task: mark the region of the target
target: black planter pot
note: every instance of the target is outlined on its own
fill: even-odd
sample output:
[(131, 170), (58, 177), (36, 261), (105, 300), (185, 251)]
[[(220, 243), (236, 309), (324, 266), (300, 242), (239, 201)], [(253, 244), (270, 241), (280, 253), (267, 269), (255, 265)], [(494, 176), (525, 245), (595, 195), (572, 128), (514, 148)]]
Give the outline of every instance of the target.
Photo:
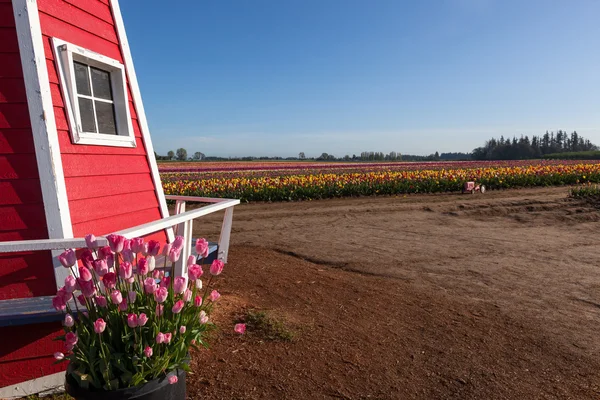
[[(66, 392), (77, 400), (126, 400), (130, 399), (143, 400), (185, 400), (186, 396), (186, 371), (178, 369), (170, 373), (165, 377), (153, 380), (147, 383), (135, 387), (110, 391), (91, 391), (87, 389), (80, 388), (71, 376), (67, 374), (65, 385)], [(175, 375), (178, 377), (178, 382), (174, 384), (169, 383), (168, 378)]]

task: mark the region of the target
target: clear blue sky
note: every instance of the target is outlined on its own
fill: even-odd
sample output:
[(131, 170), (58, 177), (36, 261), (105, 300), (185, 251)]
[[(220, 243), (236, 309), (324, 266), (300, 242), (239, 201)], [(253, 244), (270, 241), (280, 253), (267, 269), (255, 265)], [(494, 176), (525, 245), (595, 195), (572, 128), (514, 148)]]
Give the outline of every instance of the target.
[(325, 152), (339, 156), (367, 151), (395, 151), (408, 154), (472, 150), (493, 135), (543, 134), (546, 130), (575, 130), (600, 145), (600, 1), (594, 0), (360, 0), (203, 0), (191, 1), (121, 0), (121, 6), (155, 148), (160, 155), (180, 147), (210, 155), (233, 156), (245, 155), (294, 156), (301, 151), (312, 157)]

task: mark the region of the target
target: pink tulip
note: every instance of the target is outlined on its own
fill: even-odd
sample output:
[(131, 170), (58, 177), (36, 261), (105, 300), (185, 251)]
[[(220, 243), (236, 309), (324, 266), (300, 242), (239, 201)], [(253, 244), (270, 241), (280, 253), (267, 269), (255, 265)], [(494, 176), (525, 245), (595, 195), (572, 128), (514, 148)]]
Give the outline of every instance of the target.
[(167, 243), (163, 246), (162, 251), (162, 255), (166, 257), (167, 257), (172, 247), (172, 244), (168, 243)]
[(239, 334), (244, 334), (246, 329), (246, 324), (242, 323), (235, 324), (234, 331)]
[(164, 277), (161, 279), (160, 286), (160, 287), (164, 287), (168, 288), (170, 286), (171, 278), (169, 277)]
[(178, 377), (175, 375), (171, 375), (168, 379), (169, 384), (176, 384), (178, 381)]
[(137, 292), (135, 291), (129, 291), (128, 294), (129, 303), (135, 303), (137, 296)]
[(168, 344), (169, 343), (170, 343), (172, 338), (172, 334), (169, 332), (170, 333), (165, 333), (164, 336), (164, 343)]
[(147, 275), (149, 271), (147, 260), (144, 258), (140, 258), (138, 262), (137, 269), (138, 274), (142, 275), (143, 276)]
[(181, 249), (172, 248), (169, 253), (168, 258), (171, 262), (176, 262), (179, 260), (181, 253)]
[(111, 250), (110, 246), (103, 246), (98, 249), (98, 258), (101, 259), (107, 260), (108, 258), (113, 256), (112, 250)]
[(194, 306), (196, 307), (200, 307), (202, 304), (202, 297), (199, 295), (197, 295), (194, 300)]
[(222, 270), (223, 270), (224, 264), (221, 260), (214, 260), (211, 265), (210, 268), (210, 273), (215, 276), (221, 274)]
[(78, 341), (78, 337), (76, 333), (72, 332), (68, 332), (65, 336), (65, 341), (67, 345), (71, 345), (72, 346), (76, 345)]
[(209, 243), (203, 238), (201, 238), (196, 241), (196, 252), (200, 258), (205, 258), (208, 256), (209, 250)]
[(188, 257), (187, 264), (188, 267), (194, 264), (195, 264), (196, 260), (196, 256), (192, 255), (191, 255)]
[(61, 263), (65, 268), (69, 268), (73, 266), (74, 266), (77, 261), (76, 255), (74, 251), (72, 249), (68, 249), (61, 253), (58, 257), (58, 258)]
[(215, 290), (214, 290), (210, 293), (209, 298), (209, 300), (213, 302), (218, 300), (221, 296), (219, 292)]
[(55, 352), (54, 354), (54, 358), (59, 361), (64, 359), (65, 356), (64, 355), (62, 352)]
[(123, 301), (118, 305), (119, 310), (124, 312), (127, 311), (128, 305), (127, 299), (123, 299)]
[(132, 277), (133, 269), (133, 268), (130, 262), (124, 262), (120, 264), (119, 272), (119, 276), (123, 279), (128, 279)]
[(123, 300), (121, 292), (117, 290), (115, 290), (111, 292), (110, 296), (112, 303), (117, 305), (121, 303)]
[(184, 237), (182, 236), (177, 236), (173, 242), (172, 245), (172, 249), (176, 249), (180, 252), (183, 248), (184, 242)]
[(148, 318), (145, 313), (141, 313), (138, 318), (138, 326), (141, 327), (145, 325), (147, 323), (148, 319)]
[(164, 272), (160, 270), (154, 270), (152, 274), (152, 277), (156, 279), (162, 279), (163, 275), (164, 277)]
[(172, 312), (175, 314), (176, 314), (180, 313), (184, 306), (184, 302), (182, 300), (178, 300), (174, 305), (172, 308)]
[(95, 297), (96, 303), (99, 307), (103, 308), (107, 307), (107, 301), (106, 297), (102, 296), (97, 296)]
[(149, 256), (147, 257), (146, 258), (148, 267), (148, 271), (151, 272), (153, 272), (155, 269), (155, 257), (153, 256)]
[(151, 347), (147, 346), (144, 350), (144, 353), (147, 358), (149, 358), (153, 355), (153, 351)]
[(179, 330), (180, 334), (184, 334), (185, 333), (187, 328), (185, 327), (187, 326), (182, 325)]
[(80, 280), (79, 283), (82, 293), (84, 296), (89, 298), (94, 296), (96, 293), (96, 287), (93, 281), (84, 281)]
[(159, 332), (156, 337), (156, 343), (158, 344), (165, 343), (165, 335), (163, 333)]
[(163, 315), (164, 310), (164, 306), (161, 304), (157, 304), (155, 311), (156, 315), (159, 316), (159, 317)]
[(188, 273), (190, 280), (194, 281), (199, 278), (203, 275), (203, 271), (200, 265), (194, 264), (188, 267)]
[(183, 300), (186, 302), (188, 302), (192, 299), (193, 293), (190, 289), (186, 289), (183, 296)]
[(88, 269), (92, 269), (93, 267), (93, 263), (94, 259), (93, 255), (90, 250), (84, 250), (81, 255), (80, 259), (82, 262), (83, 266), (84, 266)]
[(206, 324), (208, 321), (208, 317), (205, 311), (203, 309), (199, 314), (199, 322), (202, 324)]
[(84, 307), (87, 307), (86, 299), (84, 295), (82, 294), (80, 294), (77, 298), (78, 302)]
[(99, 334), (103, 333), (106, 327), (106, 323), (105, 322), (102, 318), (98, 318), (94, 323), (94, 329), (97, 334)]
[(144, 244), (144, 239), (139, 237), (137, 238), (133, 238), (131, 241), (131, 250), (135, 253), (143, 253), (145, 249)]
[(168, 295), (168, 289), (165, 287), (159, 287), (154, 294), (155, 295), (155, 299), (157, 303), (163, 303), (166, 299)]
[(177, 294), (181, 294), (186, 290), (187, 286), (187, 279), (184, 277), (176, 277), (174, 281), (173, 288), (175, 293)]
[(57, 295), (58, 296), (62, 297), (65, 303), (72, 299), (73, 298), (73, 294), (72, 293), (67, 291), (65, 287), (62, 287), (62, 288), (58, 290)]
[(78, 268), (79, 272), (79, 275), (80, 279), (87, 282), (88, 281), (92, 280), (92, 275), (89, 269), (85, 267), (80, 267)]
[(146, 294), (153, 294), (156, 290), (157, 286), (155, 280), (152, 278), (146, 278), (144, 281), (144, 290)]
[(159, 242), (154, 240), (150, 240), (147, 244), (147, 254), (155, 257), (158, 255), (160, 248), (160, 244)]
[(93, 250), (98, 248), (98, 245), (96, 237), (92, 234), (87, 234), (86, 236), (85, 234), (85, 239), (87, 247), (89, 250)]
[(102, 277), (103, 276), (109, 271), (108, 265), (106, 259), (98, 259), (93, 262), (94, 268), (94, 270), (98, 276)]
[(116, 280), (117, 278), (115, 273), (113, 272), (108, 272), (102, 277), (102, 281), (104, 285), (107, 289), (113, 289), (116, 285)]
[(64, 311), (66, 308), (66, 303), (64, 299), (64, 297), (57, 295), (52, 300), (52, 304), (54, 308), (58, 311)]
[(126, 238), (120, 235), (111, 234), (106, 236), (107, 241), (108, 240), (111, 250), (116, 253), (121, 253), (124, 248)]
[(76, 278), (71, 275), (70, 275), (66, 277), (64, 282), (65, 284), (65, 286), (64, 287), (67, 292), (72, 293), (76, 288), (76, 283), (77, 285)]
[(202, 290), (203, 284), (201, 279), (200, 279), (196, 279), (195, 283), (196, 288), (200, 290), (201, 288)]
[(74, 325), (74, 321), (73, 317), (69, 314), (68, 313), (65, 317), (64, 321), (64, 325), (67, 327), (72, 327)]
[(121, 254), (123, 261), (130, 262), (128, 263), (134, 262), (135, 258), (133, 251), (130, 249), (124, 248)]
[(138, 317), (135, 315), (137, 314), (130, 313), (127, 317), (127, 323), (130, 328), (136, 328), (138, 325)]

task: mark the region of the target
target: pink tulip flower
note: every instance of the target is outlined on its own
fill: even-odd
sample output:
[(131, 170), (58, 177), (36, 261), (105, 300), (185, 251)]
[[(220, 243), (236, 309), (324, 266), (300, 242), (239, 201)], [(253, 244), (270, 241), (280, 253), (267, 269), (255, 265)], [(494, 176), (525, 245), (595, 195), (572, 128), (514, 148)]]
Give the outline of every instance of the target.
[(188, 267), (188, 273), (190, 280), (194, 281), (199, 278), (203, 275), (203, 271), (200, 265), (194, 264)]
[(58, 258), (61, 263), (65, 268), (69, 268), (75, 265), (77, 261), (77, 259), (75, 251), (71, 249), (67, 249), (62, 253), (58, 256)]
[(123, 261), (130, 262), (128, 263), (134, 262), (135, 258), (134, 253), (131, 249), (124, 248), (121, 254)]
[(204, 310), (201, 310), (199, 314), (199, 321), (201, 324), (205, 324), (207, 323), (209, 318)]
[(104, 285), (107, 289), (113, 289), (116, 285), (116, 280), (117, 278), (115, 273), (113, 272), (108, 272), (102, 277), (102, 281)]
[(188, 257), (187, 264), (188, 267), (194, 264), (195, 264), (196, 260), (196, 256), (192, 255), (191, 255)]
[(144, 290), (146, 294), (153, 294), (156, 290), (157, 286), (155, 280), (152, 278), (146, 278), (144, 281)]
[(176, 314), (180, 313), (184, 306), (184, 302), (182, 300), (178, 300), (174, 305), (172, 308), (172, 312), (175, 314)]
[(133, 268), (130, 262), (124, 262), (120, 264), (119, 271), (119, 276), (123, 279), (128, 279), (132, 277), (133, 272)]
[(156, 264), (155, 257), (153, 256), (149, 256), (147, 257), (146, 258), (148, 267), (148, 271), (152, 273), (155, 269), (155, 262)]
[(246, 329), (246, 324), (242, 323), (235, 324), (234, 331), (239, 334), (244, 334)]
[(171, 278), (169, 277), (164, 277), (161, 279), (160, 286), (160, 287), (164, 287), (168, 288), (170, 286)]
[(138, 262), (137, 269), (137, 273), (143, 276), (145, 276), (147, 275), (149, 271), (148, 264), (147, 260), (144, 258), (140, 258)]
[(59, 361), (64, 359), (65, 356), (64, 355), (62, 352), (55, 352), (54, 354), (54, 358)]
[(217, 301), (221, 296), (219, 292), (215, 290), (214, 290), (210, 293), (209, 298), (209, 300), (213, 302)]
[(106, 323), (105, 322), (102, 318), (98, 318), (94, 323), (94, 329), (97, 334), (99, 334), (103, 333), (106, 327)]
[(112, 250), (111, 250), (110, 246), (103, 246), (98, 249), (98, 258), (101, 259), (107, 260), (108, 258), (113, 256)]
[(155, 256), (156, 257), (159, 253), (160, 248), (160, 244), (159, 242), (154, 240), (151, 240), (147, 242), (147, 255)]
[(127, 299), (123, 299), (123, 300), (119, 305), (118, 307), (120, 311), (126, 312), (128, 307), (128, 304)]
[(163, 315), (164, 310), (164, 306), (161, 304), (157, 304), (155, 311), (156, 315), (159, 316), (159, 317)]
[(209, 250), (209, 243), (203, 238), (201, 238), (196, 241), (196, 252), (201, 258), (205, 258), (208, 256)]
[(197, 295), (194, 300), (194, 306), (196, 307), (200, 307), (202, 304), (202, 297), (199, 295)]
[(66, 344), (72, 346), (76, 345), (78, 341), (78, 337), (76, 333), (72, 332), (68, 332), (65, 336), (65, 340)]
[(64, 282), (65, 284), (65, 286), (64, 287), (67, 292), (72, 293), (76, 288), (77, 283), (76, 278), (71, 275), (70, 275), (66, 277)]
[(108, 240), (111, 250), (116, 253), (121, 253), (124, 248), (126, 238), (120, 235), (111, 234), (106, 236), (107, 241)]
[(146, 314), (145, 313), (141, 313), (138, 317), (138, 326), (140, 327), (145, 326), (148, 320), (148, 318)]
[(128, 294), (129, 303), (133, 304), (134, 303), (135, 303), (137, 296), (137, 292), (132, 290), (133, 291), (129, 291)]
[(103, 276), (109, 271), (108, 265), (106, 259), (98, 259), (93, 262), (94, 268), (94, 270), (98, 276), (102, 277)]
[(180, 334), (184, 334), (185, 333), (187, 328), (185, 327), (187, 326), (182, 325), (179, 330)]
[(176, 262), (179, 260), (181, 253), (182, 249), (173, 247), (173, 248), (169, 251), (168, 258), (171, 262)]
[(211, 265), (210, 268), (210, 273), (214, 276), (221, 274), (222, 270), (223, 270), (224, 264), (221, 260), (214, 260)]
[(117, 305), (121, 303), (123, 300), (121, 292), (117, 290), (115, 290), (110, 293), (110, 296), (112, 303)]
[(168, 344), (169, 343), (170, 343), (172, 338), (172, 334), (169, 332), (170, 333), (165, 333), (164, 336), (164, 343)]
[(64, 326), (68, 327), (72, 327), (74, 325), (74, 321), (73, 317), (69, 314), (68, 313), (65, 317), (64, 322)]
[(172, 245), (172, 249), (176, 249), (180, 252), (183, 248), (184, 242), (184, 237), (182, 236), (177, 236), (173, 242)]
[(73, 294), (72, 293), (67, 291), (65, 287), (62, 287), (62, 288), (58, 290), (57, 295), (58, 296), (62, 297), (65, 302), (65, 303), (72, 299), (73, 298)]
[(80, 267), (78, 268), (79, 272), (79, 275), (80, 279), (86, 282), (92, 280), (92, 275), (89, 269), (85, 267)]
[(94, 250), (98, 248), (98, 245), (96, 237), (92, 234), (87, 234), (86, 236), (85, 234), (85, 239), (87, 247), (90, 250)]
[(96, 303), (99, 307), (104, 308), (108, 307), (107, 306), (107, 301), (106, 297), (100, 295), (95, 297)]
[(178, 381), (178, 377), (175, 375), (173, 375), (168, 378), (169, 385), (170, 384), (176, 384)]
[(147, 358), (149, 358), (153, 355), (153, 351), (151, 347), (147, 346), (144, 350), (144, 353)]
[(87, 268), (88, 269), (92, 269), (93, 267), (93, 263), (94, 259), (93, 255), (90, 250), (84, 250), (81, 254), (80, 259), (82, 262), (83, 266)]
[(135, 315), (137, 314), (130, 313), (127, 317), (127, 323), (130, 328), (136, 328), (138, 325), (138, 317)]
[(152, 277), (156, 279), (162, 279), (163, 275), (164, 277), (164, 272), (160, 270), (154, 270), (152, 274)]
[(93, 281), (80, 281), (79, 284), (83, 295), (88, 298), (93, 297), (96, 293), (96, 287)]
[(131, 250), (135, 253), (143, 253), (145, 249), (144, 243), (144, 239), (139, 237), (137, 238), (133, 238), (131, 241)]
[(159, 332), (156, 337), (156, 343), (159, 344), (165, 343), (165, 335), (163, 333)]
[(162, 251), (162, 255), (166, 257), (168, 257), (168, 255), (172, 247), (172, 244), (168, 243), (167, 243), (163, 246)]
[(177, 277), (174, 279), (173, 288), (175, 293), (177, 294), (181, 294), (186, 290), (187, 286), (187, 279), (184, 277)]
[(155, 299), (157, 303), (163, 303), (166, 299), (168, 295), (168, 289), (165, 287), (159, 287), (154, 294), (155, 295)]
[(190, 289), (186, 289), (183, 296), (183, 300), (186, 302), (188, 302), (192, 299), (193, 293)]
[(53, 296), (52, 303), (53, 307), (58, 311), (64, 311), (66, 308), (66, 303), (64, 299), (64, 297), (58, 295), (54, 297)]
[(86, 299), (84, 295), (82, 294), (80, 294), (77, 298), (78, 302), (84, 307), (87, 307)]

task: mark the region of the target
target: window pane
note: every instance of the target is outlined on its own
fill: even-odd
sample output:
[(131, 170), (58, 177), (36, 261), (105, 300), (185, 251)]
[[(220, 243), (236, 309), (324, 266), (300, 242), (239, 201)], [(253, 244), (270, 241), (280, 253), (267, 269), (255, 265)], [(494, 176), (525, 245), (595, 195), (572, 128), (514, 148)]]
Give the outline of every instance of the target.
[(95, 133), (97, 132), (96, 127), (94, 115), (93, 105), (91, 100), (86, 98), (78, 97), (79, 110), (81, 118), (81, 124), (83, 132), (90, 132)]
[(99, 133), (106, 134), (110, 134), (117, 135), (116, 129), (115, 116), (113, 104), (99, 101), (95, 101), (96, 112), (97, 116), (98, 124), (98, 128)]
[(89, 80), (88, 70), (88, 66), (74, 61), (75, 78), (76, 82), (77, 93), (85, 95), (91, 95)]
[(98, 98), (112, 100), (111, 86), (110, 81), (110, 73), (106, 71), (91, 67), (90, 66), (91, 72), (92, 81), (93, 89), (93, 97)]

